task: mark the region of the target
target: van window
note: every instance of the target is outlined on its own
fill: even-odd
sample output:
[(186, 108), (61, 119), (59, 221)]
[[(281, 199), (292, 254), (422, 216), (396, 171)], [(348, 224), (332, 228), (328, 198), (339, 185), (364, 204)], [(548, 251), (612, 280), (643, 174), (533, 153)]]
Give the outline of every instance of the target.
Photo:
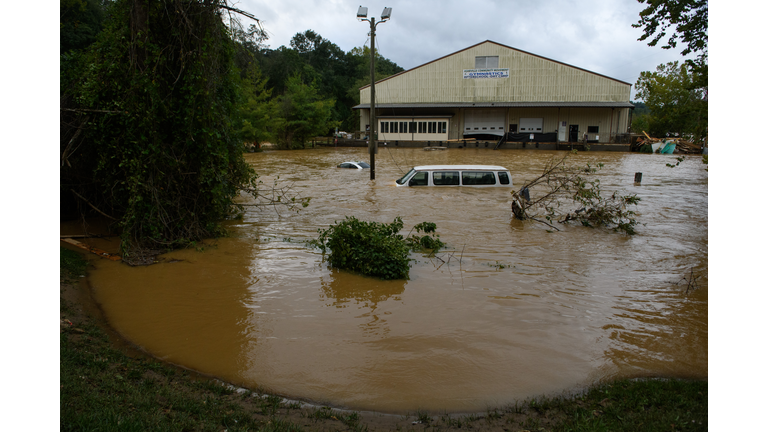
[(416, 170), (412, 169), (402, 177), (401, 178), (397, 180), (397, 183), (401, 185), (404, 184), (406, 178), (407, 178)]
[(438, 185), (459, 185), (459, 171), (450, 171), (448, 172), (433, 172), (433, 184), (437, 186)]
[(496, 184), (495, 176), (494, 176), (493, 172), (485, 172), (472, 171), (468, 172), (462, 172), (462, 185), (492, 185)]
[(409, 186), (424, 186), (428, 185), (428, 172), (417, 172), (409, 181)]
[(500, 184), (506, 184), (504, 185), (510, 184), (510, 180), (509, 177), (506, 172), (498, 172), (498, 175)]

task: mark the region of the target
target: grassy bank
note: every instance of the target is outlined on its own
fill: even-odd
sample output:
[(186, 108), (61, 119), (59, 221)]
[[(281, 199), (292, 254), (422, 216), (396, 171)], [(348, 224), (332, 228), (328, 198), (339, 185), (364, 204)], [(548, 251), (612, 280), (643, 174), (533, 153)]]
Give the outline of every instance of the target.
[(60, 419), (60, 431), (73, 431), (325, 431), (424, 431), (484, 430), (497, 431), (694, 431), (707, 430), (707, 383), (699, 381), (655, 380), (625, 380), (595, 387), (577, 398), (541, 398), (472, 415), (452, 415), (416, 411), (407, 416), (346, 411), (304, 404), (264, 393), (238, 390), (209, 379), (141, 355), (131, 355), (114, 344), (108, 335), (77, 301), (72, 292), (78, 290), (77, 279), (85, 273), (86, 263), (78, 253), (61, 248)]

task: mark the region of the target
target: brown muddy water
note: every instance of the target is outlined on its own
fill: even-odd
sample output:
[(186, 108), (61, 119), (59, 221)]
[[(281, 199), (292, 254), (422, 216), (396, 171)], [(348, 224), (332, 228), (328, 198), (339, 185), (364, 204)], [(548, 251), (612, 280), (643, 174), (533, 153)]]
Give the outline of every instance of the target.
[[(399, 413), (427, 410), (434, 412), (476, 412), (535, 396), (569, 393), (602, 380), (620, 377), (651, 376), (706, 378), (708, 366), (708, 172), (698, 156), (691, 156), (676, 169), (665, 166), (674, 156), (584, 151), (570, 158), (574, 164), (605, 163), (600, 179), (604, 190), (620, 189), (640, 196), (638, 234), (630, 237), (610, 231), (567, 225), (552, 233), (543, 225), (512, 220), (509, 189), (433, 188), (396, 188), (392, 182), (415, 164), (494, 164), (510, 168), (516, 186), (538, 175), (549, 158), (565, 153), (520, 150), (454, 149), (443, 151), (382, 148), (377, 157), (376, 181), (370, 181), (369, 172), (334, 168), (342, 160), (369, 160), (365, 149), (322, 149), (288, 152), (272, 151), (245, 155), (268, 186), (274, 179), (313, 199), (309, 207), (297, 213), (249, 208), (243, 219), (227, 223), (232, 235), (203, 249), (170, 252), (162, 263), (141, 268), (99, 259), (89, 279), (95, 296), (111, 325), (125, 338), (158, 358), (249, 388), (269, 390), (285, 396), (352, 409)], [(423, 221), (432, 221), (449, 249), (439, 254), (445, 261), (415, 253), (409, 280), (381, 281), (328, 268), (318, 251), (303, 243), (345, 216), (387, 223), (400, 215), (407, 229)], [(685, 294), (690, 272), (697, 276), (699, 289)], [(642, 185), (633, 184), (635, 172), (643, 172)]]

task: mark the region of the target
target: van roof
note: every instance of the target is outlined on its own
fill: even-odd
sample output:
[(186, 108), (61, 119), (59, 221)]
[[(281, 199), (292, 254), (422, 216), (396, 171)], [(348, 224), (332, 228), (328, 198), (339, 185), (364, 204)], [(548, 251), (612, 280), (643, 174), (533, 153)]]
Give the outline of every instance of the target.
[(503, 167), (499, 166), (487, 165), (425, 165), (423, 166), (416, 166), (412, 169), (419, 170), (486, 170), (503, 171), (507, 171), (507, 169)]

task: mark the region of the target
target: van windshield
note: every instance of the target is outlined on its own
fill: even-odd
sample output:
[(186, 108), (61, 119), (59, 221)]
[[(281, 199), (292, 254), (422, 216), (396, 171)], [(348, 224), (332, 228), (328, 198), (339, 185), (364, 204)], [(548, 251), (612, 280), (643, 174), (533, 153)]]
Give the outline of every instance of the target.
[(396, 181), (397, 183), (401, 185), (405, 184), (405, 180), (416, 170), (412, 169), (402, 177)]

